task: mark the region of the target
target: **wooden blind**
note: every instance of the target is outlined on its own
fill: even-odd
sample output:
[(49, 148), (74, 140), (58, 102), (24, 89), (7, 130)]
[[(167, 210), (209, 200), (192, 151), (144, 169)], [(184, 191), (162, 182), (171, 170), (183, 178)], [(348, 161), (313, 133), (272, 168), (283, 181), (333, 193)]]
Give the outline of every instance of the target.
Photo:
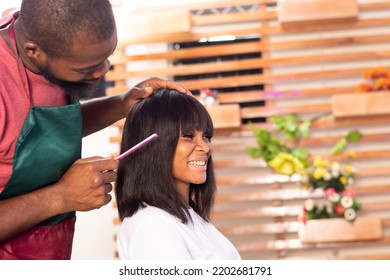
[[(359, 13), (357, 21), (300, 25), (284, 29), (277, 19), (277, 1), (268, 0), (240, 1), (240, 5), (252, 5), (252, 10), (234, 9), (239, 1), (210, 1), (188, 6), (175, 5), (176, 10), (187, 13), (192, 27), (186, 32), (173, 32), (164, 35), (144, 36), (122, 40), (117, 51), (112, 57), (113, 69), (106, 76), (106, 81), (113, 81), (113, 87), (107, 89), (107, 95), (116, 94), (126, 89), (128, 85), (149, 76), (174, 77), (190, 90), (196, 92), (203, 88), (220, 89), (218, 97), (221, 104), (239, 104), (242, 126), (217, 131), (213, 139), (215, 168), (217, 173), (218, 193), (213, 214), (213, 223), (236, 245), (244, 259), (390, 259), (390, 125), (390, 115), (386, 114), (357, 117), (336, 118), (332, 113), (332, 96), (353, 93), (362, 79), (362, 72), (366, 69), (377, 67), (390, 67), (390, 1), (358, 1)], [(314, 123), (311, 136), (302, 143), (314, 154), (326, 156), (329, 149), (342, 136), (352, 129), (359, 129), (364, 136), (361, 142), (351, 147), (357, 154), (356, 161), (359, 173), (352, 187), (357, 193), (357, 199), (362, 202), (362, 209), (357, 215), (381, 217), (384, 238), (376, 241), (365, 241), (304, 244), (297, 238), (298, 224), (296, 217), (306, 198), (321, 199), (319, 195), (303, 191), (297, 183), (273, 173), (262, 160), (250, 158), (245, 147), (256, 145), (256, 141), (246, 120), (262, 118), (265, 122), (256, 122), (257, 127), (272, 129), (269, 117), (276, 114), (282, 115), (296, 113), (304, 118), (326, 112), (328, 116)], [(234, 41), (221, 45), (200, 46), (176, 50), (169, 45), (176, 42), (191, 42), (224, 34), (240, 38), (257, 36), (261, 40), (250, 42), (238, 43)], [(225, 55), (239, 55), (260, 52), (262, 57), (228, 61), (216, 61), (176, 66), (173, 62), (179, 59), (192, 59)], [(234, 76), (220, 76), (208, 78), (207, 74), (228, 72), (239, 71), (245, 74)], [(224, 13), (196, 13), (202, 9), (224, 9), (236, 11)], [(260, 84), (264, 87), (260, 90), (220, 90), (248, 87)], [(180, 80), (180, 76), (203, 74), (205, 78)], [(112, 138), (112, 142), (120, 142), (122, 121), (115, 124), (119, 129), (119, 134)], [(343, 154), (333, 158), (342, 161), (347, 160), (347, 155)], [(248, 70), (261, 68), (262, 73), (252, 73)], [(147, 13), (141, 9), (136, 13)], [(261, 106), (257, 102), (265, 102)]]

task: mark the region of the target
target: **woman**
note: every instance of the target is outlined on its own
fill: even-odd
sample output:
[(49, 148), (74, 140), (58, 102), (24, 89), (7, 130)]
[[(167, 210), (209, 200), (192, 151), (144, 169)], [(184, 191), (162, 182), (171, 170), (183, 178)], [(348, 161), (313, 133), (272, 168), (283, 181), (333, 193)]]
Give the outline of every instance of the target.
[(175, 91), (162, 90), (136, 104), (130, 112), (125, 123), (122, 139), (121, 152), (125, 151), (153, 133), (157, 133), (158, 138), (119, 162), (116, 196), (119, 214), (122, 223), (118, 235), (119, 256), (122, 259), (240, 259), (239, 253), (229, 240), (220, 233), (210, 222), (210, 213), (213, 205), (216, 186), (211, 156), (212, 152), (211, 138), (213, 131), (212, 121), (207, 111), (194, 97), (181, 94)]

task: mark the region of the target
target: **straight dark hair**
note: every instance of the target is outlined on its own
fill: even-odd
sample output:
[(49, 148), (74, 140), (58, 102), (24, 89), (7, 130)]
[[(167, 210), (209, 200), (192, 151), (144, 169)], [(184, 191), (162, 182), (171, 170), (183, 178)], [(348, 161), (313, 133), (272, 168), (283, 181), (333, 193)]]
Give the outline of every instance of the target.
[[(184, 202), (176, 188), (172, 173), (172, 164), (177, 144), (181, 134), (192, 133), (198, 130), (211, 137), (213, 132), (213, 124), (210, 116), (205, 108), (195, 97), (182, 94), (172, 90), (165, 89), (156, 92), (151, 96), (137, 103), (130, 112), (125, 123), (122, 138), (121, 153), (128, 149), (152, 134), (157, 133), (159, 137), (134, 153), (120, 161), (118, 169), (118, 175), (115, 190), (120, 220), (133, 215), (141, 208), (145, 208), (146, 204), (160, 208), (177, 217), (184, 223), (188, 222), (189, 213)], [(189, 205), (205, 220), (210, 222), (210, 214), (214, 201), (216, 186), (212, 160), (211, 155), (207, 164), (207, 179), (202, 185), (190, 184), (189, 196)]]

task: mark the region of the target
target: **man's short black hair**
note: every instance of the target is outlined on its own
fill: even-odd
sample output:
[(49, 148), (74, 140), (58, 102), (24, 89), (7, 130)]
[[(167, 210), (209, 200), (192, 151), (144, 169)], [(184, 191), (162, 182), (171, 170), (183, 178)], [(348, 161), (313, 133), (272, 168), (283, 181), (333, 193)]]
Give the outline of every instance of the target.
[(108, 0), (23, 0), (21, 7), (19, 19), (21, 23), (23, 30), (28, 39), (38, 44), (49, 56), (56, 57), (67, 56), (71, 50), (73, 40), (82, 38), (83, 42), (90, 44), (99, 43), (108, 39), (111, 37), (116, 28), (115, 21), (111, 5)]

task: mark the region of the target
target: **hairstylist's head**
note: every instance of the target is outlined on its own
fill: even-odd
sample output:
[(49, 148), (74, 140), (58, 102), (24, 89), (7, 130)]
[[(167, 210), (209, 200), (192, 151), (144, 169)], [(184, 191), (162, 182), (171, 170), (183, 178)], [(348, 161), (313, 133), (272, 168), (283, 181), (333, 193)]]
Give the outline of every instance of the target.
[(96, 87), (110, 67), (108, 59), (115, 49), (117, 44), (117, 36), (114, 16), (109, 0), (23, 0), (19, 17), (16, 23), (16, 34), (19, 52), (26, 67), (32, 71), (43, 75), (51, 82), (55, 83), (64, 88), (68, 94), (78, 97), (82, 97), (92, 92)]

